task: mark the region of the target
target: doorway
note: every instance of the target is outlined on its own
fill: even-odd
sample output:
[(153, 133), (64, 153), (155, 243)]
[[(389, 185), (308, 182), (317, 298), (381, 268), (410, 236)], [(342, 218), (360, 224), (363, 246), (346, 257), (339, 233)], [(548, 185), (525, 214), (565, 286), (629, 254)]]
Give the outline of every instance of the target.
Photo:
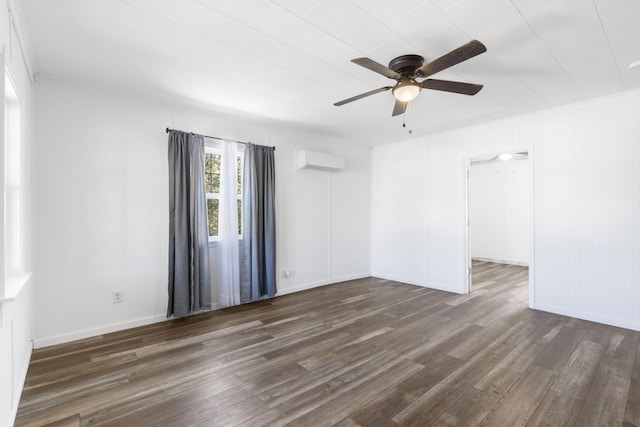
[(481, 271), (518, 272), (523, 271), (529, 282), (529, 306), (533, 307), (533, 277), (532, 273), (533, 257), (532, 245), (533, 213), (532, 168), (530, 167), (529, 150), (517, 150), (508, 152), (490, 154), (466, 159), (466, 219), (467, 255), (467, 292), (478, 290), (487, 284), (481, 280)]

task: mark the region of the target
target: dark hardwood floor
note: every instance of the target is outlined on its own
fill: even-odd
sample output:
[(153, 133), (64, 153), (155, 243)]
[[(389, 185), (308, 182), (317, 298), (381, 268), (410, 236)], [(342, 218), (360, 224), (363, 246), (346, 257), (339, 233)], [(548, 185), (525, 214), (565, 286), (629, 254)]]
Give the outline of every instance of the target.
[(525, 426), (640, 426), (640, 333), (528, 309), (527, 268), (475, 262), (473, 293), (458, 295), (372, 278), (332, 285), (256, 303), (193, 316), (34, 351), (15, 425), (56, 426), (261, 426), (297, 425), (302, 426)]

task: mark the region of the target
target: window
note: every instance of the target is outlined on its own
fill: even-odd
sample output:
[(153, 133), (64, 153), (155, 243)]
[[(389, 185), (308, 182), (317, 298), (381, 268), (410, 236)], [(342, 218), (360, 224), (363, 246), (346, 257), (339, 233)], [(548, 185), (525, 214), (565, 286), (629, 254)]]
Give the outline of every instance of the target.
[(4, 195), (3, 199), (4, 203), (0, 202), (0, 215), (3, 219), (4, 226), (0, 231), (0, 242), (3, 246), (2, 250), (3, 256), (0, 262), (0, 300), (10, 300), (15, 297), (28, 277), (24, 270), (22, 240), (23, 240), (22, 207), (22, 161), (20, 105), (15, 87), (9, 74), (5, 70), (4, 83), (4, 115), (5, 131), (0, 142), (0, 159), (3, 163), (0, 168), (4, 173), (0, 175), (0, 180)]
[(205, 186), (207, 198), (208, 223), (209, 229), (209, 238), (219, 236), (218, 221), (219, 204), (220, 194), (221, 162), (222, 155), (219, 150), (209, 149), (205, 149)]
[(237, 183), (237, 191), (236, 195), (237, 201), (238, 230), (239, 238), (242, 234), (242, 183), (243, 167), (244, 161), (243, 154), (239, 153), (236, 157)]
[(10, 275), (18, 275), (22, 273), (22, 259), (21, 236), (22, 232), (21, 221), (21, 165), (20, 122), (20, 105), (14, 88), (8, 74), (5, 75), (5, 117), (6, 171), (5, 192), (6, 250), (6, 272)]
[[(214, 241), (218, 239), (219, 235), (219, 214), (221, 190), (222, 160), (222, 148), (217, 144), (207, 142), (205, 149), (205, 187), (207, 199), (207, 205), (209, 236), (209, 241)], [(238, 234), (241, 235), (242, 213), (242, 186), (241, 182), (243, 170), (243, 153), (239, 152), (236, 157), (237, 185), (236, 199), (237, 197), (238, 221)]]

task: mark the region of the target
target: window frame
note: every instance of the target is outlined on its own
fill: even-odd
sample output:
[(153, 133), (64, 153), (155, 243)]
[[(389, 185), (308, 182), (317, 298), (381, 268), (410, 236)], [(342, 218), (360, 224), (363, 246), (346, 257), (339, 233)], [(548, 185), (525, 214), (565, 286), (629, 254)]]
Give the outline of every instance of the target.
[[(222, 141), (205, 137), (205, 146), (204, 155), (211, 154), (219, 154), (222, 162), (223, 154)], [(240, 161), (239, 165), (239, 176), (242, 177), (244, 172), (244, 145), (239, 143), (236, 152), (236, 162)], [(210, 193), (206, 192), (206, 201), (211, 200), (220, 200), (221, 193)], [(209, 235), (208, 238), (209, 244), (215, 244), (220, 241), (219, 235)], [(242, 185), (240, 185), (239, 192), (236, 192), (236, 199), (242, 203)], [(242, 216), (242, 207), (238, 218), (240, 231), (241, 230)], [(238, 232), (238, 239), (242, 241), (242, 233)], [(209, 219), (207, 216), (207, 228), (209, 228)], [(220, 206), (218, 202), (218, 216)], [(221, 170), (221, 177), (223, 171)], [(206, 190), (206, 183), (205, 185), (205, 192)], [(206, 161), (206, 156), (204, 160)]]
[(24, 192), (23, 147), (24, 142), (22, 132), (22, 106), (16, 86), (9, 71), (4, 65), (4, 56), (0, 54), (0, 69), (4, 69), (4, 75), (1, 79), (0, 86), (0, 92), (3, 96), (0, 116), (3, 121), (0, 136), (0, 187), (4, 193), (0, 202), (0, 222), (6, 225), (0, 231), (0, 304), (14, 301), (31, 276), (25, 264), (24, 244), (23, 203)]
[[(206, 154), (219, 154), (222, 160), (222, 148), (215, 147), (210, 144), (205, 143), (205, 147), (204, 154), (205, 156), (204, 161), (206, 166)], [(207, 207), (209, 200), (220, 200), (220, 193), (212, 193), (206, 192), (206, 197)], [(219, 235), (208, 235), (208, 239), (210, 243), (220, 240)], [(209, 226), (208, 207), (207, 210), (207, 230), (209, 230)], [(207, 190), (206, 181), (205, 177), (205, 191)], [(219, 211), (219, 201), (218, 203), (218, 213)], [(205, 176), (206, 174), (206, 168), (205, 170)]]

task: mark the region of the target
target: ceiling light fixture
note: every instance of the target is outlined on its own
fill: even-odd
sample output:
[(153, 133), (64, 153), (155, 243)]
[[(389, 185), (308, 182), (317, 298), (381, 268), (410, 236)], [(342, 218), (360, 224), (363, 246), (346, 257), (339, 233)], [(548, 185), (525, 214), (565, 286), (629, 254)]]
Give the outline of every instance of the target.
[(513, 154), (511, 153), (502, 153), (504, 154), (500, 154), (498, 158), (502, 161), (506, 161), (510, 160), (513, 156)]
[(636, 61), (631, 62), (628, 67), (630, 70), (636, 68), (640, 66), (640, 60), (636, 60)]
[(422, 88), (420, 84), (411, 79), (407, 79), (399, 82), (392, 90), (392, 94), (398, 101), (403, 102), (409, 102), (415, 99), (420, 92)]

